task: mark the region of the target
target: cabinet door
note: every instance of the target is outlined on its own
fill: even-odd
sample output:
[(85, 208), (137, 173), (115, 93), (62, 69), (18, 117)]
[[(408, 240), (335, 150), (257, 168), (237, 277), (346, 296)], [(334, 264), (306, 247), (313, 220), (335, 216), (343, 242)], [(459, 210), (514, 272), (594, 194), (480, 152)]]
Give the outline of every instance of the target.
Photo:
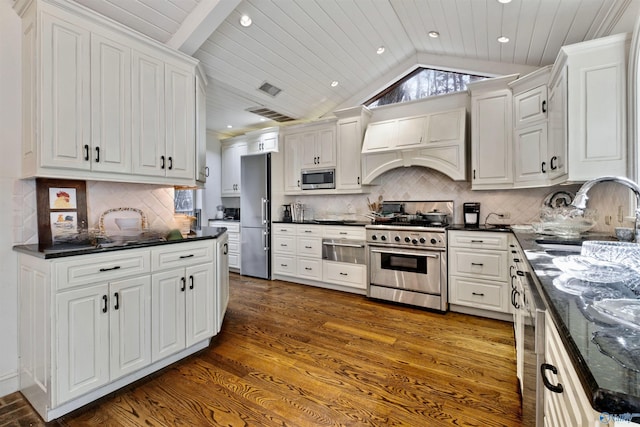
[(426, 142), (430, 144), (437, 143), (464, 143), (465, 139), (465, 121), (466, 109), (462, 108), (456, 110), (439, 113), (430, 114), (428, 122), (428, 133)]
[(542, 123), (514, 131), (514, 179), (516, 183), (528, 185), (543, 184), (547, 181), (547, 173), (551, 171), (547, 158), (547, 122)]
[(188, 347), (201, 341), (212, 337), (215, 333), (216, 322), (215, 313), (216, 300), (215, 289), (214, 262), (187, 268), (186, 273), (187, 286), (186, 297), (186, 346)]
[(262, 151), (269, 152), (274, 151), (278, 151), (278, 132), (269, 132), (264, 134), (260, 136), (261, 147)]
[(513, 183), (512, 158), (512, 129), (511, 92), (507, 90), (502, 90), (472, 98), (472, 187), (491, 186), (488, 188), (510, 188)]
[(185, 348), (186, 341), (185, 336), (185, 304), (186, 280), (184, 269), (152, 274), (152, 363), (160, 360)]
[(110, 283), (110, 345), (111, 349), (110, 366), (110, 377), (111, 381), (149, 365), (151, 361), (151, 276), (144, 276), (136, 278)]
[(369, 124), (366, 131), (363, 145), (363, 149), (368, 153), (378, 151), (385, 151), (393, 148), (398, 134), (398, 120), (393, 120), (391, 121), (387, 121)]
[(90, 123), (90, 32), (82, 28), (74, 25), (71, 20), (62, 20), (44, 13), (42, 19), (42, 60), (41, 115), (42, 133), (39, 138), (41, 142), (41, 166), (69, 169), (90, 170), (89, 151), (91, 146)]
[(92, 151), (91, 156), (92, 170), (107, 172), (131, 173), (131, 50), (126, 46), (106, 37), (96, 34), (91, 34), (91, 121)]
[(109, 291), (107, 283), (99, 285), (83, 287), (72, 291), (57, 293), (56, 298), (56, 308), (58, 339), (54, 346), (57, 350), (57, 359), (58, 397), (57, 402), (52, 402), (55, 406), (86, 393), (109, 382)]
[(567, 171), (566, 165), (568, 136), (567, 135), (567, 102), (566, 69), (563, 69), (556, 80), (552, 84), (549, 89), (548, 105), (548, 150), (549, 178), (554, 179), (566, 175)]
[(361, 189), (361, 156), (362, 134), (361, 124), (360, 119), (355, 119), (339, 121), (337, 127), (337, 149), (338, 153), (337, 160), (337, 181), (336, 188), (345, 190), (348, 189)]
[(514, 126), (516, 129), (529, 126), (530, 125), (547, 118), (547, 86), (543, 85), (514, 96), (513, 100), (514, 108)]
[(324, 167), (336, 167), (336, 134), (335, 127), (332, 127), (318, 131), (315, 140), (316, 144), (317, 162), (317, 166)]
[(284, 136), (284, 182), (285, 192), (297, 192), (301, 190), (300, 184), (301, 174), (301, 153), (302, 141), (301, 134), (293, 134)]
[(300, 157), (300, 163), (301, 169), (310, 169), (319, 167), (318, 154), (316, 145), (317, 141), (317, 132), (307, 132), (299, 135), (299, 148), (298, 153)]
[(202, 183), (206, 182), (208, 171), (206, 163), (206, 84), (201, 76), (196, 75), (195, 112), (196, 124), (195, 122), (196, 132), (196, 180)]
[(195, 78), (192, 70), (180, 68), (171, 64), (165, 64), (165, 109), (166, 143), (166, 161), (165, 168), (167, 177), (193, 179), (195, 175), (195, 117), (194, 112), (195, 98)]
[(133, 140), (132, 161), (133, 172), (137, 174), (156, 176), (164, 176), (164, 171), (161, 167), (165, 148), (165, 120), (164, 63), (159, 59), (137, 51), (132, 51), (132, 136)]
[(217, 258), (216, 272), (217, 278), (217, 293), (215, 299), (217, 304), (215, 318), (216, 316), (215, 334), (220, 332), (223, 321), (227, 308), (229, 300), (229, 245), (226, 237), (217, 239), (217, 247), (216, 245)]
[(236, 197), (240, 195), (240, 176), (241, 156), (247, 153), (247, 144), (243, 142), (241, 143), (236, 143), (228, 144), (223, 144), (221, 148), (221, 191), (223, 197)]

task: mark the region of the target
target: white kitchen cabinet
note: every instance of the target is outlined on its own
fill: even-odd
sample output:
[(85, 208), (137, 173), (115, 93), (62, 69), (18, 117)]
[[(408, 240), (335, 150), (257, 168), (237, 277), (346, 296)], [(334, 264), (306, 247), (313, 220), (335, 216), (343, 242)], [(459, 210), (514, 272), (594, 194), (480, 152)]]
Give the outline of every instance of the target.
[(547, 182), (547, 174), (549, 170), (547, 159), (547, 147), (548, 143), (547, 126), (546, 122), (519, 129), (514, 130), (514, 188), (520, 188), (532, 186), (544, 186)]
[(450, 310), (510, 320), (511, 307), (509, 298), (510, 294), (507, 247), (508, 233), (465, 231), (452, 230), (448, 232), (448, 265)]
[(314, 280), (322, 280), (322, 226), (316, 225), (296, 224), (296, 239), (295, 248), (297, 271), (297, 276), (303, 278)]
[(367, 287), (367, 276), (366, 265), (362, 264), (355, 264), (338, 262), (323, 260), (323, 280), (328, 283), (336, 284), (342, 287), (352, 287), (352, 288), (366, 291)]
[(180, 245), (170, 245), (151, 249), (151, 261), (154, 272), (152, 276), (152, 361), (155, 362), (214, 335), (216, 326), (215, 309), (215, 270), (214, 247), (212, 243), (191, 242)]
[(247, 154), (247, 143), (243, 136), (242, 138), (235, 138), (222, 141), (221, 148), (221, 193), (222, 197), (240, 197), (241, 185), (240, 181), (241, 175), (241, 157)]
[(287, 224), (275, 223), (272, 227), (272, 247), (273, 253), (272, 270), (275, 275), (279, 275), (291, 277), (295, 277), (297, 274), (296, 249), (296, 237), (297, 225), (293, 224)]
[(115, 282), (81, 287), (57, 294), (56, 301), (59, 326), (58, 365), (58, 402), (65, 402), (146, 366), (151, 363), (151, 309), (150, 305), (151, 285), (150, 275)]
[(336, 126), (334, 122), (330, 124), (322, 126), (318, 128), (313, 127), (305, 131), (301, 136), (302, 140), (299, 152), (301, 169), (327, 168), (336, 166)]
[(547, 309), (545, 319), (545, 367), (541, 369), (541, 374), (552, 387), (561, 387), (561, 390), (552, 390), (545, 385), (544, 394), (544, 426), (587, 426), (612, 425), (614, 422), (602, 424), (600, 420), (601, 413), (594, 410), (587, 396), (559, 335), (550, 313)]
[(279, 152), (279, 132), (278, 128), (269, 128), (244, 134), (248, 142), (248, 154), (255, 154), (271, 152)]
[[(567, 153), (567, 180), (571, 182), (579, 182), (606, 175), (619, 176), (627, 176), (627, 153), (628, 149), (626, 126), (627, 91), (626, 86), (630, 34), (619, 34), (562, 47), (554, 64), (551, 74), (552, 85), (559, 96), (565, 96), (550, 104), (549, 116), (558, 114), (553, 120), (554, 131), (551, 136), (555, 138), (566, 138)], [(566, 102), (566, 111), (557, 112), (556, 105), (562, 109), (562, 101)], [(567, 133), (560, 132), (564, 126)]]
[(197, 61), (141, 36), (129, 29), (73, 3), (59, 4), (36, 0), (18, 10), (23, 20), (23, 97), (26, 101), (23, 110), (23, 177), (47, 177), (193, 185), (195, 181), (195, 134), (194, 69)]
[(195, 93), (195, 139), (196, 155), (195, 159), (196, 163), (195, 169), (196, 173), (196, 181), (201, 184), (205, 183), (209, 173), (209, 168), (207, 167), (206, 158), (207, 131), (206, 124), (206, 93), (207, 79), (204, 70), (200, 66), (196, 68)]
[(496, 189), (511, 188), (513, 184), (513, 151), (512, 147), (513, 129), (512, 92), (506, 85), (517, 78), (517, 74), (504, 77), (489, 79), (471, 83), (469, 87), (471, 94), (471, 107), (472, 189)]
[(299, 134), (284, 135), (284, 186), (285, 194), (295, 194), (301, 192), (301, 163), (302, 135), (298, 133)]
[(334, 113), (339, 117), (337, 124), (337, 151), (336, 190), (360, 190), (362, 186), (361, 155), (362, 145), (365, 130), (368, 124), (371, 113), (366, 107), (359, 107), (350, 109), (338, 111)]
[(228, 267), (229, 271), (240, 272), (240, 238), (241, 236), (240, 221), (225, 221), (221, 220), (219, 221), (210, 221), (208, 226), (219, 227), (223, 227), (227, 228), (227, 251)]
[(567, 136), (567, 102), (566, 69), (558, 71), (550, 81), (548, 87), (548, 118), (547, 122), (548, 132), (548, 173), (550, 182), (559, 183), (566, 180), (567, 170), (568, 149), (567, 145), (568, 141)]
[(366, 133), (364, 142), (363, 151), (370, 153), (381, 151), (396, 150), (414, 148), (421, 145), (425, 139), (425, 134), (427, 129), (428, 115), (420, 115), (422, 116), (399, 118), (370, 124)]
[(217, 304), (215, 318), (216, 316), (215, 334), (217, 334), (221, 331), (222, 325), (226, 312), (230, 298), (229, 283), (229, 259), (228, 232), (227, 234), (216, 239), (216, 265), (215, 269), (217, 276), (216, 284), (217, 282), (215, 299)]

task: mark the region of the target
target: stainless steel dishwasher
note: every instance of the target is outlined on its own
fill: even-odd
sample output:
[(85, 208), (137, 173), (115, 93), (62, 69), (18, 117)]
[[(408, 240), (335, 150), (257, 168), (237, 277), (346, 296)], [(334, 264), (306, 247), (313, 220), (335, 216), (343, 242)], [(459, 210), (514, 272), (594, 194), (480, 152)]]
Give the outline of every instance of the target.
[(366, 264), (365, 247), (365, 242), (360, 240), (340, 239), (323, 239), (322, 244), (322, 258), (325, 260), (340, 262), (345, 263), (362, 264)]

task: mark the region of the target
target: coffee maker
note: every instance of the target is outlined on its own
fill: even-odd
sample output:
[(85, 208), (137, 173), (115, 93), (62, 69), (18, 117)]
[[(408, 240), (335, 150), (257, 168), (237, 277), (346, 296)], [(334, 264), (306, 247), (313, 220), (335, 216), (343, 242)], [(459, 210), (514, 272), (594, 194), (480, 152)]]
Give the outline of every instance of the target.
[(464, 225), (467, 227), (478, 228), (480, 220), (480, 203), (476, 202), (469, 202), (463, 204)]

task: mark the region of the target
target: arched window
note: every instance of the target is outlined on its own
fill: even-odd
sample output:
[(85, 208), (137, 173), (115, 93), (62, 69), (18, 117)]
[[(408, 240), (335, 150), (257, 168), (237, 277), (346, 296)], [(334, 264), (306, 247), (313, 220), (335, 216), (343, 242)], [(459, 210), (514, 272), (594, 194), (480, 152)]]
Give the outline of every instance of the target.
[(364, 103), (368, 108), (416, 100), (437, 95), (452, 93), (466, 90), (468, 83), (487, 78), (486, 76), (475, 75), (435, 69), (420, 67), (415, 70), (375, 96)]

